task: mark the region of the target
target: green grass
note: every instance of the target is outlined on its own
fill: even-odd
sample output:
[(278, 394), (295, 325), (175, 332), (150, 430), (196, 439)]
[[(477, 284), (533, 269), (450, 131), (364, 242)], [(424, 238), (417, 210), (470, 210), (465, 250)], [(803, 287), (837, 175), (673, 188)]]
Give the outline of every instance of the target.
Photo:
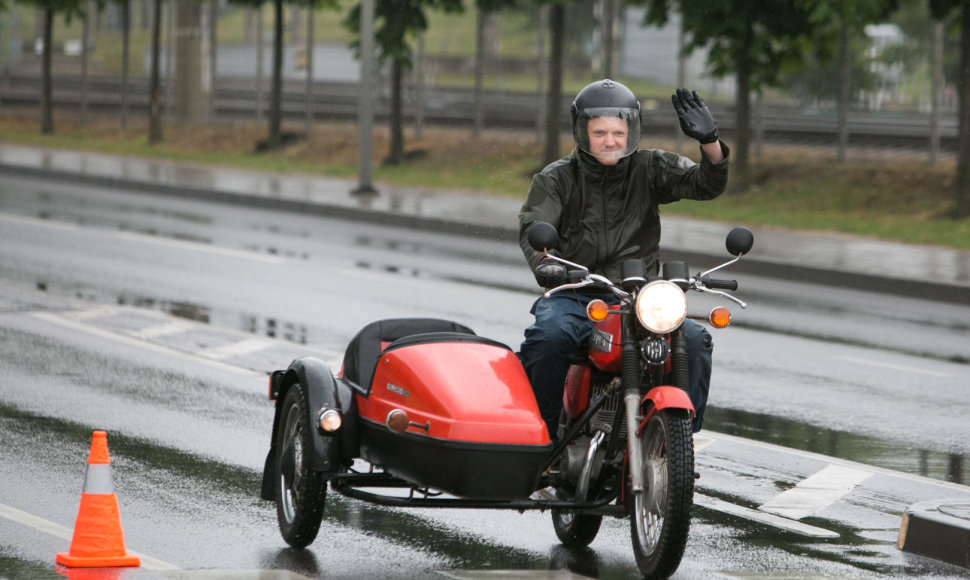
[[(774, 152), (753, 163), (751, 185), (747, 192), (731, 191), (711, 202), (684, 201), (664, 206), (663, 213), (741, 224), (844, 233), (910, 243), (935, 245), (970, 250), (970, 219), (954, 220), (947, 218), (953, 199), (954, 164), (950, 162), (931, 167), (916, 155), (862, 155), (857, 151), (849, 163), (835, 164), (834, 153), (813, 151)], [(253, 170), (356, 178), (356, 129), (352, 124), (316, 125), (309, 139), (278, 152), (255, 154), (255, 143), (266, 136), (265, 125), (236, 124), (197, 128), (166, 125), (161, 145), (147, 145), (143, 118), (133, 120), (130, 131), (121, 132), (116, 119), (93, 120), (82, 130), (69, 118), (55, 122), (56, 135), (41, 136), (37, 122), (31, 119), (0, 118), (0, 141), (44, 147), (85, 150)], [(426, 128), (420, 141), (408, 130), (404, 139), (409, 161), (392, 167), (380, 163), (387, 150), (386, 127), (375, 128), (373, 179), (378, 183), (468, 191), (523, 198), (538, 167), (542, 148), (533, 132), (488, 132), (474, 139), (468, 129)], [(674, 144), (657, 141), (656, 146), (674, 151)], [(567, 152), (571, 142), (565, 134), (561, 149)], [(696, 148), (686, 145), (688, 155), (696, 155)], [(644, 138), (644, 145), (654, 145), (649, 135)]]

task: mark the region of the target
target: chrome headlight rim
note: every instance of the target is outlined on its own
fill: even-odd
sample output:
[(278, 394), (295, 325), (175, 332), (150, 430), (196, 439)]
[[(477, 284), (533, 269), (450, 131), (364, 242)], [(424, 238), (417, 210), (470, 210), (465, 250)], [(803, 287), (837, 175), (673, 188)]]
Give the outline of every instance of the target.
[(638, 321), (651, 332), (658, 334), (667, 334), (679, 328), (685, 319), (687, 312), (687, 305), (686, 296), (683, 290), (673, 282), (666, 280), (657, 280), (648, 284), (641, 289), (636, 298), (635, 305), (635, 310)]

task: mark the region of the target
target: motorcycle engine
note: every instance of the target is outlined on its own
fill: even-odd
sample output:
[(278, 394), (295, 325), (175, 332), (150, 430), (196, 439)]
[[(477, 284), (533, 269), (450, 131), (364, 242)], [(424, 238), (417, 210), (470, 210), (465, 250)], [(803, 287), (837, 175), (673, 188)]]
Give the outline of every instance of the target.
[[(620, 377), (610, 377), (609, 380), (595, 381), (591, 386), (591, 400), (597, 400), (603, 393), (608, 393), (607, 399), (590, 421), (591, 430), (595, 431), (599, 430), (609, 434), (612, 430), (617, 413), (622, 412), (622, 399), (619, 387)], [(621, 437), (625, 437), (625, 424), (621, 421)]]

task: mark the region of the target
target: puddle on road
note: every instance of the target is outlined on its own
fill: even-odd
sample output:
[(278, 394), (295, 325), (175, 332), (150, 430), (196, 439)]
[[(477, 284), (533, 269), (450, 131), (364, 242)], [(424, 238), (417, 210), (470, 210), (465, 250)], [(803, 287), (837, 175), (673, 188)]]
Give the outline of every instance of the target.
[(920, 449), (904, 442), (833, 430), (783, 418), (738, 410), (709, 407), (705, 414), (705, 428), (724, 433), (834, 457), (892, 470), (965, 485), (970, 483), (970, 462), (966, 455)]

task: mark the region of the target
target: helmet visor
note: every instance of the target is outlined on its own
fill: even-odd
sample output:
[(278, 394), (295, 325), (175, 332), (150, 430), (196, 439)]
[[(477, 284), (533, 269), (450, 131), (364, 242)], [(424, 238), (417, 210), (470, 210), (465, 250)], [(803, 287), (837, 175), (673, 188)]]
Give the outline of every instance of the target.
[(574, 139), (578, 148), (593, 156), (602, 162), (616, 161), (630, 155), (637, 150), (640, 138), (640, 117), (638, 109), (619, 107), (597, 107), (581, 109), (577, 114), (574, 130)]

